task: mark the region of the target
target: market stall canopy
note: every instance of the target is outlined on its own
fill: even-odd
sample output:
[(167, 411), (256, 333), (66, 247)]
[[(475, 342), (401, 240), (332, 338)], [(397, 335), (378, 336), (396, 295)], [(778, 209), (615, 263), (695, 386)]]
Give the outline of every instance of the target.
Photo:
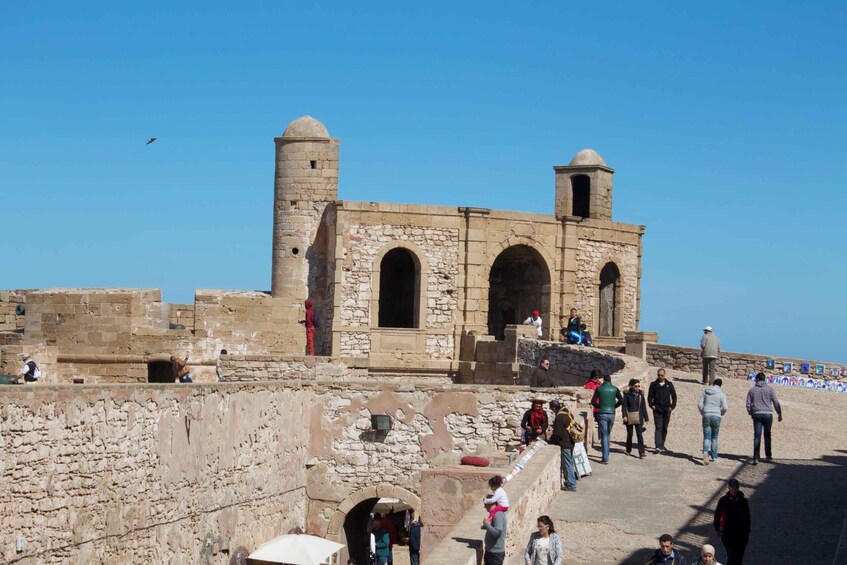
[(250, 559), (295, 565), (320, 565), (326, 562), (328, 558), (339, 551), (345, 545), (322, 538), (305, 534), (288, 534), (277, 537), (266, 543), (249, 555)]

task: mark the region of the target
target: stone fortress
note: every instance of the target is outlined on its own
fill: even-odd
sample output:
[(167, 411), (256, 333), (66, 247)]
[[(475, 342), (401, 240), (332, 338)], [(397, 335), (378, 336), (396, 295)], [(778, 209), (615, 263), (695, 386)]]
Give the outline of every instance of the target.
[[(0, 417), (0, 563), (233, 563), (271, 537), (298, 529), (348, 543), (347, 555), (361, 555), (365, 521), (379, 498), (395, 498), (423, 513), (426, 524), (424, 562), (447, 563), (437, 555), (457, 555), (450, 534), (478, 503), (492, 470), (476, 471), (454, 466), (463, 453), (486, 453), (506, 473), (521, 415), (535, 392), (523, 384), (542, 355), (553, 361), (556, 395), (583, 410), (582, 378), (592, 367), (614, 374), (616, 379), (647, 378), (648, 361), (691, 363), (691, 350), (656, 344), (657, 335), (638, 331), (643, 226), (612, 221), (613, 171), (594, 150), (581, 150), (567, 166), (554, 167), (554, 215), (476, 209), (338, 200), (339, 143), (317, 119), (306, 116), (293, 121), (275, 141), (276, 157), (271, 291), (196, 290), (194, 304), (167, 304), (156, 289), (60, 289), (0, 291), (0, 373), (17, 373), (22, 351), (29, 352), (42, 368), (42, 382), (24, 387), (4, 387)], [(514, 484), (509, 546), (513, 555), (558, 485), (558, 455), (543, 450)], [(595, 336), (596, 349), (559, 344), (558, 333), (573, 306)], [(304, 304), (309, 297), (320, 316), (315, 357), (305, 356)], [(186, 352), (196, 385), (174, 385), (169, 356)], [(765, 358), (728, 355), (721, 374), (742, 377)], [(543, 340), (521, 322), (536, 308), (543, 318)], [(372, 428), (373, 415), (389, 416), (389, 430)], [(222, 348), (223, 383), (215, 383), (215, 368)]]

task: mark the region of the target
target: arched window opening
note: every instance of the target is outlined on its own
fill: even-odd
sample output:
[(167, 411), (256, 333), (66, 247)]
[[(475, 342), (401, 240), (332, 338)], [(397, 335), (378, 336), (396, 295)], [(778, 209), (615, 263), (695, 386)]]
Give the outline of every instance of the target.
[(412, 255), (406, 248), (394, 248), (387, 252), (382, 259), (380, 265), (380, 279), (378, 313), (378, 326), (386, 328), (417, 328), (417, 320), (419, 279), (419, 271)]
[(590, 217), (590, 178), (585, 175), (577, 175), (571, 178), (572, 194), (572, 215), (585, 218)]
[(615, 336), (617, 325), (617, 309), (618, 305), (616, 299), (620, 276), (619, 270), (615, 264), (610, 262), (605, 265), (601, 271), (600, 275), (599, 298), (599, 313), (598, 336)]
[(526, 319), (535, 309), (545, 313), (549, 311), (549, 294), (550, 276), (545, 263), (538, 251), (526, 245), (515, 245), (504, 250), (495, 260), (491, 268), (489, 278), (489, 293), (488, 332), (499, 340), (505, 339), (505, 326), (518, 323)]

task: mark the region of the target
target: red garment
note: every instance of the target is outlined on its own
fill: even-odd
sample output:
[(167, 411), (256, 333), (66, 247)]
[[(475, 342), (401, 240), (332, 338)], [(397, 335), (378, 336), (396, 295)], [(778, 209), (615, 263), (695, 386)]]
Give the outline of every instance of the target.
[(305, 328), (315, 328), (314, 319), (315, 314), (312, 302), (311, 300), (306, 300), (305, 303), (306, 310), (305, 319)]
[(391, 545), (396, 545), (398, 538), (396, 529), (392, 521), (385, 515), (382, 520), (383, 528), (388, 532)]
[(313, 356), (315, 355), (314, 348), (314, 342), (315, 326), (310, 326), (312, 327), (306, 326), (306, 335), (307, 347), (308, 355)]
[[(602, 383), (589, 380), (585, 383), (584, 388), (593, 391), (595, 391)], [(596, 406), (592, 406), (594, 415), (599, 412), (599, 408)]]
[(546, 421), (545, 423), (546, 415), (542, 406), (541, 408), (533, 408), (531, 411), (529, 423), (529, 427), (533, 429), (538, 427), (545, 428), (546, 426)]

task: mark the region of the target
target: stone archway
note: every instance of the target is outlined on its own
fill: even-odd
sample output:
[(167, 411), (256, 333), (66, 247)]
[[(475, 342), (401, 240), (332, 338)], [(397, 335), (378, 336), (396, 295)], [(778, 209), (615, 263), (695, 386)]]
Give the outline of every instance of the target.
[(545, 336), (549, 330), (550, 298), (550, 273), (545, 261), (538, 251), (528, 245), (520, 244), (508, 247), (499, 254), (491, 266), (489, 277), (488, 310), (488, 333), (500, 340), (504, 339), (505, 325), (521, 323), (535, 310), (539, 310), (544, 320)]
[(347, 546), (341, 555), (341, 563), (346, 563), (347, 558), (354, 557), (361, 563), (366, 563), (361, 554), (363, 550), (367, 533), (367, 521), (374, 507), (379, 499), (393, 498), (401, 501), (415, 510), (416, 515), (420, 515), (421, 504), (418, 496), (410, 491), (387, 483), (382, 483), (375, 486), (365, 488), (357, 491), (340, 503), (330, 519), (325, 538), (343, 543)]

